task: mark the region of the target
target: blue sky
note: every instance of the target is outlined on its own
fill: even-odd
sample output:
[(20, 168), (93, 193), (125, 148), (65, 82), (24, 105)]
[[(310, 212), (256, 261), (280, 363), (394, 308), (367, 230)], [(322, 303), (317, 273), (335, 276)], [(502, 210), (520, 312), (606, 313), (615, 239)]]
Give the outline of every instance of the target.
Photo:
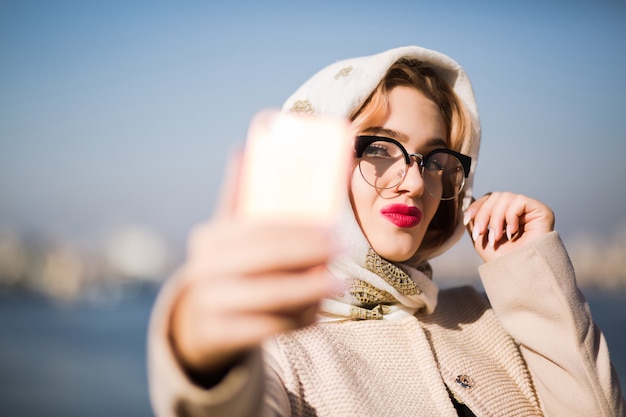
[(474, 83), (483, 123), (483, 139), (475, 186), (477, 193), (503, 189), (524, 193), (546, 201), (557, 213), (557, 228), (564, 234), (609, 234), (616, 225), (626, 222), (626, 130), (626, 78), (623, 74), (626, 62), (626, 3), (617, 1), (525, 2), (480, 1), (476, 2), (392, 1), (321, 1), (301, 3), (289, 1), (164, 2), (0, 1), (0, 223), (35, 233), (51, 230), (86, 239), (121, 221), (141, 223), (157, 228), (174, 241), (181, 239), (190, 226), (210, 215), (229, 148), (243, 140), (249, 120), (260, 108), (280, 106), (283, 100), (318, 69), (339, 59), (379, 52), (392, 47), (415, 44), (445, 52), (463, 65)]

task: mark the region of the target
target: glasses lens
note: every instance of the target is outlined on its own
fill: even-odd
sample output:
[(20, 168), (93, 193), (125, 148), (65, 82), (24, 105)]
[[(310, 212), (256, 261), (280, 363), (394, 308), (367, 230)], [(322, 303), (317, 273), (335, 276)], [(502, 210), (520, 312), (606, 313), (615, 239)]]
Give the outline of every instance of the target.
[(430, 154), (424, 164), (423, 175), (426, 189), (432, 196), (438, 196), (443, 200), (448, 200), (457, 196), (463, 187), (465, 179), (463, 167), (459, 159), (452, 154), (442, 151), (438, 151)]
[[(397, 144), (385, 141), (374, 141), (364, 149), (359, 161), (359, 167), (361, 174), (367, 183), (378, 189), (387, 189), (395, 187), (403, 181), (407, 168), (404, 152)], [(421, 168), (425, 189), (433, 196), (446, 200), (455, 198), (463, 188), (465, 180), (464, 171), (461, 161), (453, 154), (446, 150), (431, 152)]]
[(402, 150), (396, 145), (392, 143), (383, 141), (375, 141), (365, 148), (359, 161), (359, 168), (363, 177), (368, 184), (379, 189), (386, 189), (394, 187), (401, 183), (405, 174), (406, 164)]

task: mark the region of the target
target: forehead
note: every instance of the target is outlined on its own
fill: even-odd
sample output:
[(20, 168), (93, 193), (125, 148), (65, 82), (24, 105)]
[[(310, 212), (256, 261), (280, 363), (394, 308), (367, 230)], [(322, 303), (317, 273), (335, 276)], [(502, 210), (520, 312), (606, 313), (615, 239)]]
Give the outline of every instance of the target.
[(412, 147), (419, 147), (436, 142), (445, 146), (447, 142), (447, 129), (439, 107), (422, 93), (415, 88), (399, 86), (389, 92), (387, 116), (376, 126), (368, 126), (361, 132), (390, 137)]

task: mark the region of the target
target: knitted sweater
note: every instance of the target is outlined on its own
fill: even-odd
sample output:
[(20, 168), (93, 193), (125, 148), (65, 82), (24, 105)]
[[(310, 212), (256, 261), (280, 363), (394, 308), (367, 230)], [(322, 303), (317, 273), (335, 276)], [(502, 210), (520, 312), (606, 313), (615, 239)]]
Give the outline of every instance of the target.
[(431, 316), (418, 316), (395, 320), (355, 321), (322, 324), (289, 334), (278, 336), (273, 354), (279, 365), (277, 373), (284, 382), (290, 400), (292, 416), (435, 416), (443, 415), (456, 416), (448, 390), (478, 415), (503, 415), (532, 416), (541, 414), (531, 379), (517, 346), (498, 324), (497, 320), (480, 296), (471, 287), (442, 292), (440, 308)]
[(557, 233), (553, 232), (480, 268), (481, 278), (490, 302), (469, 287), (441, 291), (434, 314), (420, 313), (395, 320), (346, 321), (322, 323), (294, 332), (279, 335), (264, 345), (263, 352), (254, 351), (215, 388), (208, 390), (195, 386), (181, 370), (171, 351), (167, 335), (167, 319), (177, 285), (175, 279), (165, 287), (156, 304), (151, 324), (149, 343), (150, 392), (156, 414), (160, 416), (411, 416), (457, 416), (449, 395), (466, 405), (478, 416), (519, 416), (530, 415), (567, 416), (624, 416), (624, 402), (616, 375), (611, 366), (606, 341), (592, 320), (588, 306), (575, 284), (572, 267)]

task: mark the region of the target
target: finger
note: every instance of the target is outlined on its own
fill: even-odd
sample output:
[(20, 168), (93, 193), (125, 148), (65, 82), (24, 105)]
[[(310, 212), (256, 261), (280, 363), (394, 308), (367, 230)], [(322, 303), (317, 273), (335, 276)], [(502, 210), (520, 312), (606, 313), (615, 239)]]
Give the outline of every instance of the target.
[(262, 343), (264, 339), (275, 334), (307, 326), (315, 321), (319, 307), (319, 302), (292, 314), (213, 314), (199, 315), (189, 311), (183, 312), (176, 317), (177, 327), (179, 331), (175, 340), (176, 349), (183, 354), (183, 361), (193, 368), (202, 369), (220, 368), (244, 351)]
[(492, 193), (490, 192), (485, 194), (477, 199), (472, 196), (472, 201), (468, 208), (465, 210), (464, 217), (463, 221), (465, 225), (468, 225), (475, 215), (480, 208), (489, 197)]
[(523, 217), (525, 213), (527, 208), (526, 201), (526, 197), (522, 195), (518, 195), (512, 202), (508, 209), (506, 213), (506, 219), (507, 229), (506, 231), (508, 239), (512, 241), (517, 239), (521, 235), (521, 230), (520, 226), (523, 221)]
[(247, 314), (223, 316), (217, 320), (213, 320), (205, 326), (198, 326), (196, 334), (198, 343), (205, 346), (216, 346), (212, 353), (216, 355), (218, 350), (224, 352), (241, 351), (257, 345), (270, 336), (304, 327), (315, 322), (318, 305), (313, 305), (308, 309), (304, 310), (299, 314), (294, 315), (272, 314)]
[(476, 199), (472, 197), (472, 199), (471, 203), (467, 209), (465, 210), (463, 218), (463, 223), (467, 228), (471, 235), (471, 229), (473, 226), (473, 218), (475, 214), (476, 210), (476, 205), (479, 203), (476, 203)]
[(473, 219), (472, 240), (476, 242), (482, 237), (487, 236), (489, 226), (491, 218), (491, 212), (497, 198), (496, 198), (499, 193), (488, 193), (475, 203), (475, 213)]
[(486, 201), (488, 197), (491, 193), (488, 193), (482, 196), (477, 200), (472, 196), (472, 201), (469, 207), (465, 211), (463, 219), (463, 223), (466, 227), (471, 237), (474, 226), (474, 218), (477, 212), (485, 201)]
[(224, 314), (261, 313), (279, 314), (304, 309), (337, 291), (337, 286), (334, 280), (327, 275), (327, 273), (313, 270), (300, 274), (286, 274), (240, 279), (236, 278), (209, 284), (203, 282), (193, 287), (189, 292), (190, 302), (194, 304), (199, 314), (216, 313)]
[(223, 222), (219, 224), (206, 224), (200, 226), (192, 232), (189, 243), (187, 272), (200, 277), (210, 271), (212, 275), (222, 275), (227, 276), (253, 274), (279, 270), (300, 270), (327, 263), (338, 251), (333, 233), (324, 227), (283, 225), (265, 223), (243, 224), (239, 222)]
[(489, 234), (488, 239), (490, 244), (493, 246), (504, 237), (506, 237), (507, 215), (511, 208), (511, 204), (516, 198), (512, 193), (498, 193), (492, 197), (495, 199), (491, 211), (489, 221)]
[(232, 150), (227, 163), (215, 211), (215, 217), (219, 218), (233, 215), (235, 212), (237, 204), (237, 196), (239, 188), (241, 173), (243, 155), (243, 151), (239, 148), (237, 148)]

